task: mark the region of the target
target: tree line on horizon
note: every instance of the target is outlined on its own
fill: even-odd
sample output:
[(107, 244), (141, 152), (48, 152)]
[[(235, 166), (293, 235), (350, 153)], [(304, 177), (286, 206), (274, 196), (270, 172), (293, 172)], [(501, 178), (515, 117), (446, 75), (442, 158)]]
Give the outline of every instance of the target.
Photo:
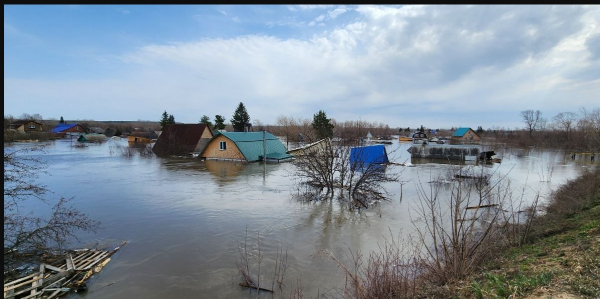
[[(365, 137), (368, 132), (380, 139), (387, 139), (396, 134), (401, 135), (420, 130), (429, 133), (435, 130), (438, 136), (450, 136), (456, 128), (444, 129), (439, 128), (434, 129), (423, 126), (391, 128), (386, 124), (361, 120), (356, 121), (338, 121), (332, 118), (328, 118), (325, 111), (320, 110), (309, 118), (280, 115), (273, 125), (265, 124), (256, 119), (252, 121), (244, 103), (240, 102), (234, 112), (228, 125), (224, 116), (217, 114), (214, 118), (214, 123), (207, 114), (201, 117), (199, 123), (204, 123), (214, 130), (225, 130), (238, 132), (267, 130), (277, 136), (285, 136), (288, 142), (312, 142), (327, 137), (338, 137), (345, 140), (357, 140)], [(510, 129), (499, 127), (493, 127), (485, 129), (481, 126), (473, 127), (480, 136), (516, 146), (541, 146), (573, 150), (592, 151), (600, 151), (600, 108), (588, 109), (582, 107), (576, 112), (561, 112), (549, 119), (543, 116), (542, 111), (530, 109), (521, 111), (520, 116), (524, 125), (521, 129)], [(124, 133), (129, 133), (140, 129), (145, 130), (161, 130), (167, 123), (175, 123), (175, 116), (165, 110), (158, 122), (146, 121), (141, 120), (129, 122), (105, 122), (90, 120), (77, 121), (86, 131), (90, 128), (96, 126), (110, 127)], [(45, 119), (39, 114), (32, 114), (24, 113), (18, 118), (8, 114), (4, 116), (5, 141), (12, 139), (6, 133), (12, 123), (16, 120), (35, 120), (50, 128), (66, 121), (60, 115), (60, 121), (53, 118)]]

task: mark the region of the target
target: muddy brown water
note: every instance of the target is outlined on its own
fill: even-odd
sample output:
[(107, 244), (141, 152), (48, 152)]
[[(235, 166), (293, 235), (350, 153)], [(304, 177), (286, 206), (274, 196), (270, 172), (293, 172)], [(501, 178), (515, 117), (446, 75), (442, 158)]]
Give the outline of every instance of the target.
[[(392, 234), (396, 237), (413, 229), (410, 209), (418, 199), (417, 184), (428, 186), (429, 182), (457, 165), (439, 160), (411, 159), (407, 151), (410, 144), (395, 141), (386, 147), (392, 162), (411, 163), (413, 167), (388, 166), (387, 171), (401, 172), (401, 182), (386, 185), (391, 197), (363, 211), (350, 210), (347, 203), (335, 201), (302, 203), (295, 200), (293, 195), (297, 188), (293, 177), (294, 167), (291, 163), (270, 164), (252, 163), (247, 165), (225, 161), (200, 161), (190, 158), (162, 158), (138, 155), (126, 156), (118, 148), (128, 146), (125, 140), (110, 140), (101, 144), (89, 144), (84, 148), (73, 148), (71, 140), (59, 140), (48, 143), (45, 154), (36, 154), (47, 163), (49, 175), (41, 175), (37, 181), (44, 184), (57, 196), (72, 198), (72, 205), (103, 224), (96, 234), (80, 234), (82, 244), (72, 244), (73, 247), (109, 247), (127, 241), (101, 272), (89, 279), (87, 292), (70, 294), (67, 298), (254, 298), (257, 294), (238, 285), (241, 280), (236, 264), (245, 241), (254, 274), (258, 248), (262, 254), (261, 285), (271, 288), (273, 266), (279, 251), (287, 251), (289, 266), (285, 275), (283, 290), (276, 288), (275, 296), (265, 292), (257, 295), (263, 298), (290, 298), (290, 292), (300, 283), (304, 297), (313, 298), (320, 294), (336, 294), (344, 283), (344, 275), (332, 260), (319, 252), (328, 251), (350, 266), (350, 252), (368, 254)], [(589, 161), (580, 159), (572, 160), (569, 155), (558, 151), (487, 148), (483, 150), (495, 150), (503, 163), (485, 164), (469, 163), (473, 167), (483, 167), (497, 175), (506, 175), (516, 196), (528, 199), (539, 193), (543, 202), (552, 191), (587, 167), (597, 167)], [(23, 206), (41, 213), (45, 211), (45, 206), (39, 203)], [(4, 148), (15, 149), (32, 145), (27, 143), (15, 143)]]

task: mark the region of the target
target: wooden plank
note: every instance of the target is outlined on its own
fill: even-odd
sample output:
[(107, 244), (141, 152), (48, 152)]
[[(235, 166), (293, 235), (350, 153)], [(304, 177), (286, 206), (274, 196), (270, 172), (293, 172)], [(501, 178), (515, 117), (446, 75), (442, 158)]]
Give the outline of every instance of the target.
[(104, 253), (98, 256), (97, 257), (95, 260), (90, 263), (87, 264), (83, 267), (80, 269), (85, 270), (90, 269), (91, 267), (103, 259), (107, 257), (109, 253), (108, 252), (104, 252)]
[(96, 260), (84, 268), (85, 271), (85, 269), (89, 269), (91, 268), (99, 262), (103, 260), (107, 257), (108, 257), (109, 253), (107, 252), (104, 254)]
[(89, 256), (91, 257), (88, 257), (83, 260), (78, 261), (76, 264), (76, 265), (78, 269), (82, 269), (85, 268), (86, 265), (94, 261), (95, 260), (93, 256)]
[(78, 265), (78, 269), (88, 269), (90, 264), (94, 263), (99, 259), (104, 257), (108, 255), (108, 252), (104, 252), (100, 251), (92, 257), (86, 259), (86, 261)]
[(108, 257), (104, 259), (103, 260), (103, 261), (94, 267), (94, 272), (99, 273), (104, 266), (106, 266), (106, 265), (111, 259), (112, 258)]
[(29, 284), (31, 284), (42, 277), (39, 272), (36, 272), (34, 275), (36, 276), (32, 278), (33, 279), (23, 282), (22, 282), (16, 285), (14, 285), (7, 287), (4, 288), (4, 291), (15, 289), (22, 286)]
[(15, 296), (31, 291), (31, 294), (24, 298), (27, 298), (33, 295), (37, 295), (36, 290), (42, 284), (38, 285), (37, 283), (38, 281), (43, 279), (43, 273), (39, 273), (38, 276), (35, 277), (33, 283), (32, 281), (31, 287), (15, 292)]
[[(70, 257), (71, 265), (73, 265), (75, 260), (82, 257), (82, 255), (83, 255), (90, 250), (86, 249), (84, 250), (79, 250), (75, 251), (75, 258), (72, 257), (74, 256), (70, 253), (67, 254), (67, 257)], [(60, 264), (59, 268), (68, 270), (70, 269), (69, 266), (68, 262), (66, 262)]]
[(25, 277), (20, 278), (18, 279), (4, 284), (5, 289), (6, 291), (6, 287), (11, 286), (9, 285), (15, 284), (22, 281), (29, 279), (39, 274), (38, 273), (37, 271), (36, 273), (34, 273)]
[(47, 264), (43, 264), (46, 269), (48, 269), (52, 270), (56, 272), (62, 272), (66, 270)]
[(73, 261), (76, 263), (77, 262), (81, 260), (86, 258), (94, 253), (91, 249), (80, 254), (77, 254)]
[(53, 293), (48, 297), (46, 298), (48, 299), (55, 298), (61, 291), (61, 289), (58, 289), (53, 292), (55, 293)]
[(85, 264), (90, 262), (91, 261), (95, 260), (95, 256), (96, 256), (103, 253), (103, 251), (99, 251), (93, 250), (95, 251), (90, 251), (90, 255), (89, 253), (85, 258), (81, 259), (74, 263), (78, 265), (78, 268), (80, 268), (82, 264)]
[(45, 272), (45, 263), (41, 263), (40, 266), (40, 279), (37, 280), (32, 283), (33, 290), (32, 288), (31, 293), (31, 295), (37, 295), (41, 293), (37, 291), (37, 288), (42, 286), (44, 280), (43, 280)]
[(75, 271), (71, 269), (72, 270), (69, 270), (54, 274), (54, 275), (46, 279), (46, 280), (43, 285), (45, 287), (50, 286), (48, 285), (53, 285), (56, 281), (60, 280), (65, 279), (75, 274)]
[(71, 254), (70, 253), (67, 255), (66, 262), (66, 266), (67, 270), (73, 269), (76, 270), (75, 266), (74, 265), (73, 259)]
[(7, 292), (4, 292), (4, 298), (14, 298), (14, 290), (11, 290)]

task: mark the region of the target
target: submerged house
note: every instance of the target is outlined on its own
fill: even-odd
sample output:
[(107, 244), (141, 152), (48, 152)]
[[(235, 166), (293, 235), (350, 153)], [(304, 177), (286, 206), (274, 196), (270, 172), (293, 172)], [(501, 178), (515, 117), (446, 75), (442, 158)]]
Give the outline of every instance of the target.
[(93, 142), (98, 143), (103, 142), (108, 140), (108, 139), (104, 134), (98, 133), (91, 133), (87, 134), (82, 134), (78, 137), (77, 141), (80, 142)]
[(318, 152), (322, 152), (326, 150), (331, 147), (331, 140), (330, 138), (326, 138), (315, 142), (287, 151), (288, 154), (295, 156), (299, 156), (306, 155)]
[(39, 132), (43, 131), (43, 125), (40, 123), (36, 121), (32, 120), (18, 120), (9, 124), (9, 130), (12, 130), (22, 132)]
[(451, 137), (451, 144), (470, 144), (477, 143), (480, 141), (480, 137), (475, 131), (470, 128), (466, 127), (461, 127), (456, 130)]
[(383, 144), (381, 144), (368, 146), (354, 147), (350, 149), (350, 155), (349, 160), (351, 168), (359, 171), (374, 170), (382, 170), (384, 169), (382, 165), (386, 165), (389, 161), (388, 157), (387, 152)]
[(65, 123), (63, 124), (59, 124), (54, 128), (50, 132), (55, 133), (58, 135), (63, 136), (71, 135), (69, 136), (78, 136), (85, 133), (84, 128), (78, 124), (69, 124)]
[(249, 162), (262, 161), (264, 156), (266, 161), (280, 161), (292, 158), (293, 156), (287, 153), (285, 146), (278, 138), (269, 132), (264, 131), (262, 132), (217, 132), (212, 140), (208, 144), (204, 150), (200, 155), (201, 159), (212, 160), (228, 160)]
[(157, 156), (180, 155), (195, 155), (201, 153), (213, 136), (211, 129), (205, 124), (167, 124), (163, 129), (152, 149), (152, 150)]
[(413, 143), (421, 143), (428, 140), (428, 137), (426, 133), (422, 131), (419, 131), (412, 133), (408, 136), (412, 139)]
[(128, 142), (133, 143), (151, 143), (155, 141), (158, 137), (158, 136), (154, 131), (151, 131), (147, 132), (132, 132), (128, 137)]
[(446, 160), (473, 161), (477, 159), (482, 151), (481, 146), (477, 145), (458, 145), (436, 144), (413, 144), (407, 151), (411, 154), (411, 158), (441, 159)]
[(351, 148), (350, 155), (350, 163), (353, 164), (357, 163), (370, 164), (385, 164), (389, 162), (387, 152), (383, 144), (376, 145), (356, 147)]

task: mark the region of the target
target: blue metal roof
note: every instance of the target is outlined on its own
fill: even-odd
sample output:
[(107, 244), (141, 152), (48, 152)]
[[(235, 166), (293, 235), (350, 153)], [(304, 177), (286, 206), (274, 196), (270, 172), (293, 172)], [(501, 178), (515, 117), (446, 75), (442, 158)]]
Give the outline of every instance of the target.
[(459, 128), (453, 133), (452, 137), (461, 137), (468, 132), (471, 128), (467, 127), (461, 127), (463, 128)]
[(68, 124), (64, 123), (66, 124), (58, 124), (55, 128), (51, 130), (51, 132), (58, 133), (76, 126), (78, 124)]

